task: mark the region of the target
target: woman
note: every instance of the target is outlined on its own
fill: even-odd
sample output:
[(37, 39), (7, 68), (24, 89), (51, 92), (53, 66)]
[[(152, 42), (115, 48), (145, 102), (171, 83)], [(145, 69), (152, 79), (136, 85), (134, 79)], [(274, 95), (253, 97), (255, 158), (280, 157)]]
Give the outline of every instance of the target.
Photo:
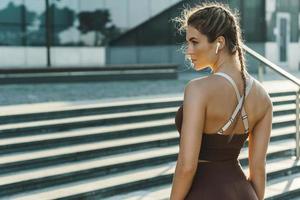
[[(241, 35), (237, 17), (226, 5), (212, 3), (198, 6), (184, 11), (182, 16), (175, 19), (180, 25), (180, 30), (186, 31), (187, 48), (186, 54), (192, 62), (195, 70), (201, 70), (208, 66), (212, 69), (213, 73), (209, 76), (192, 80), (185, 86), (183, 105), (179, 108), (175, 118), (176, 126), (180, 134), (179, 154), (174, 175), (170, 199), (175, 200), (258, 200), (263, 200), (266, 182), (266, 174), (265, 170), (267, 149), (269, 142), (272, 125), (272, 103), (269, 96), (260, 83), (247, 73), (245, 66)], [(248, 145), (249, 177), (245, 175), (238, 160), (238, 156), (242, 147), (248, 138)]]

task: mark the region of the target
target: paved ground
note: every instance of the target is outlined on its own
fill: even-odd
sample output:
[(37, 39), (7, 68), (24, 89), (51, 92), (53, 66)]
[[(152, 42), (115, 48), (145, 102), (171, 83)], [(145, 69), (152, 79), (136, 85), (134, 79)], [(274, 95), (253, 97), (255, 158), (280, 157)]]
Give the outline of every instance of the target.
[[(94, 83), (83, 83), (61, 84), (34, 84), (12, 85), (2, 85), (0, 88), (0, 106), (14, 105), (19, 104), (26, 104), (50, 102), (52, 103), (59, 102), (90, 101), (104, 101), (119, 100), (130, 97), (137, 98), (143, 98), (149, 96), (169, 96), (176, 95), (174, 96), (183, 95), (184, 87), (188, 81), (194, 78), (203, 76), (208, 74), (203, 74), (189, 70), (190, 72), (179, 72), (179, 78), (175, 80), (167, 80), (123, 81), (102, 82)], [(265, 81), (276, 79), (284, 80), (285, 79), (273, 73), (268, 73), (264, 78)], [(300, 79), (300, 71), (296, 72), (291, 72)], [(254, 74), (251, 74), (255, 77), (258, 77)]]

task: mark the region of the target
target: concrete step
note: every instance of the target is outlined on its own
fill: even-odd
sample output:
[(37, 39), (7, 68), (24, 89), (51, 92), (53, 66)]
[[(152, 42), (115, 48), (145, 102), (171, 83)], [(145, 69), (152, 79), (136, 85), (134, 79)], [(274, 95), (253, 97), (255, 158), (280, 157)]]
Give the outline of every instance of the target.
[(80, 101), (62, 102), (40, 103), (31, 104), (11, 105), (0, 106), (1, 111), (0, 116), (13, 116), (25, 114), (33, 114), (50, 113), (54, 111), (67, 111), (81, 109), (86, 109), (103, 108), (108, 107), (112, 108), (121, 106), (140, 105), (145, 105), (155, 103), (153, 104), (160, 103), (166, 103), (182, 101), (182, 96), (178, 95), (154, 95), (153, 97), (149, 96), (141, 97), (133, 97), (106, 99), (102, 100)]
[[(300, 173), (284, 177), (280, 179), (272, 181), (272, 184), (267, 184), (265, 192), (265, 200), (300, 200), (300, 191), (299, 187), (300, 183)], [(168, 200), (171, 192), (171, 186), (167, 184), (161, 186), (155, 187), (145, 190), (140, 190), (122, 195), (118, 195), (106, 198), (103, 198), (103, 200)]]
[[(149, 149), (147, 153), (145, 150), (130, 152), (126, 154), (121, 153), (113, 156), (105, 157), (101, 159), (95, 159), (84, 162), (80, 162), (69, 164), (55, 166), (51, 167), (49, 166), (39, 169), (15, 172), (0, 176), (0, 196), (27, 190), (73, 182), (82, 180), (93, 177), (114, 176), (118, 173), (129, 171), (132, 169), (136, 169), (146, 167), (155, 167), (162, 164), (167, 165), (171, 162), (176, 160), (178, 149), (178, 145), (169, 147)], [(285, 156), (292, 154), (291, 150), (295, 145), (292, 139), (284, 141), (271, 142), (268, 151), (267, 159), (272, 159)], [(248, 152), (247, 148), (243, 148), (239, 158), (243, 166), (247, 163)]]
[[(4, 138), (0, 140), (0, 146), (3, 146), (20, 144), (32, 142), (49, 141), (49, 140), (67, 138), (82, 136), (88, 136), (90, 135), (95, 136), (96, 134), (100, 134), (104, 135), (106, 133), (112, 133), (112, 132), (129, 130), (133, 131), (145, 127), (150, 129), (160, 125), (163, 126), (172, 124), (173, 126), (173, 131), (174, 129), (174, 119), (170, 118), (171, 119), (155, 120), (142, 122), (132, 123), (118, 125), (108, 126), (110, 125), (105, 126), (101, 126), (85, 128), (76, 129), (68, 131), (56, 132), (49, 134), (32, 135), (15, 137), (13, 138)], [(98, 138), (102, 140), (111, 139), (116, 139), (120, 137), (118, 137), (108, 138), (104, 137), (102, 138)]]
[(165, 184), (164, 185), (156, 186), (142, 190), (138, 190), (131, 192), (123, 194), (116, 194), (110, 197), (104, 198), (101, 199), (104, 200), (169, 200), (170, 198), (172, 184)]
[[(176, 132), (172, 131), (154, 135), (148, 135), (133, 137), (104, 141), (95, 141), (88, 144), (84, 144), (68, 146), (47, 150), (40, 150), (32, 152), (22, 153), (24, 152), (8, 154), (1, 156), (0, 164), (4, 164), (13, 162), (17, 162), (27, 160), (28, 158), (32, 159), (36, 159), (53, 156), (70, 154), (72, 153), (76, 153), (94, 150), (97, 149), (120, 148), (125, 149), (128, 145), (139, 144), (156, 141), (157, 142), (165, 140), (174, 139), (178, 140), (178, 136)], [(106, 155), (110, 154), (108, 152)]]
[(271, 181), (267, 183), (265, 199), (268, 200), (288, 200), (298, 198), (299, 200), (300, 194), (300, 172), (296, 174), (287, 175), (284, 177), (278, 178)]
[[(293, 85), (293, 88), (284, 87), (282, 88), (281, 86), (281, 88), (277, 86), (278, 87), (274, 87), (274, 83), (276, 83), (276, 82), (277, 81), (273, 82), (271, 81), (267, 83), (265, 83), (263, 84), (267, 84), (271, 85), (272, 88), (268, 87), (270, 86), (265, 87), (265, 88), (269, 94), (271, 98), (275, 97), (284, 96), (296, 95), (297, 87), (296, 85)], [(278, 83), (280, 84), (280, 80), (279, 82), (277, 82)]]
[[(139, 190), (121, 195), (115, 195), (107, 198), (103, 198), (103, 200), (161, 200), (165, 199), (165, 200), (169, 199), (169, 196), (171, 192), (171, 184), (164, 184), (166, 185), (162, 185), (143, 190)], [(267, 196), (271, 199), (272, 196), (275, 200), (276, 194), (272, 191), (272, 185), (269, 183), (272, 183), (281, 178), (274, 177), (270, 177), (271, 174), (275, 174), (286, 169), (290, 168), (292, 169), (296, 167), (299, 168), (300, 162), (296, 160), (288, 157), (286, 158), (282, 158), (278, 159), (270, 160), (267, 161), (266, 171), (268, 179), (268, 183), (266, 187), (266, 195), (264, 196)], [(243, 167), (245, 175), (248, 176), (248, 169), (247, 167)], [(294, 174), (290, 177), (296, 176), (299, 174), (297, 173), (292, 173)], [(281, 199), (277, 197), (276, 199)], [(285, 179), (285, 176), (284, 178), (281, 179)]]
[[(0, 147), (1, 151), (0, 155), (21, 151), (23, 153), (30, 150), (50, 149), (64, 146), (68, 143), (68, 146), (73, 146), (77, 144), (84, 144), (86, 145), (93, 144), (98, 137), (98, 141), (103, 141), (103, 138), (101, 138), (101, 134), (106, 135), (113, 135), (113, 130), (120, 131), (118, 135), (117, 133), (118, 138), (129, 137), (128, 132), (132, 136), (144, 136), (143, 132), (139, 135), (139, 128), (143, 128), (147, 130), (154, 129), (155, 131), (154, 127), (163, 129), (166, 128), (174, 130), (174, 119), (167, 119), (162, 121), (158, 120), (150, 121), (136, 124), (134, 123), (130, 123), (126, 125), (110, 126), (103, 127), (98, 130), (96, 129), (85, 129), (81, 134), (79, 129), (77, 133), (77, 131), (67, 132), (59, 132), (51, 134), (45, 134), (40, 136), (26, 137), (15, 138), (2, 139), (0, 142)], [(271, 142), (273, 139), (273, 131), (274, 133), (274, 139), (277, 138), (277, 140), (287, 138), (293, 138), (293, 134), (292, 127), (294, 124), (294, 119), (292, 115), (288, 115), (287, 117), (274, 117), (273, 123), (274, 130), (273, 128)], [(276, 123), (285, 123), (287, 119), (287, 121), (291, 124), (286, 127), (280, 127), (279, 131), (284, 131), (280, 135), (276, 129)], [(176, 139), (178, 135), (176, 131), (174, 133), (174, 137), (168, 138), (169, 141), (163, 141), (171, 144), (175, 144), (179, 141)], [(75, 143), (69, 143), (74, 139)], [(158, 133), (163, 132), (156, 129)], [(126, 134), (122, 137), (122, 133)], [(112, 137), (109, 139), (116, 138), (117, 137)], [(95, 137), (95, 134), (100, 135)], [(154, 145), (152, 142), (150, 146)], [(161, 127), (155, 127), (157, 126), (163, 126)], [(90, 134), (87, 132), (91, 131)], [(29, 153), (28, 155), (33, 156)]]
[[(80, 123), (79, 119), (88, 120), (86, 117), (70, 118), (63, 120), (49, 120), (45, 121), (14, 124), (0, 126), (6, 133), (1, 137), (3, 137), (0, 141), (0, 155), (10, 153), (21, 151), (29, 151), (46, 148), (55, 148), (61, 146), (79, 144), (92, 142), (96, 140), (100, 141), (110, 138), (118, 138), (122, 137), (149, 134), (157, 134), (162, 131), (167, 131), (174, 130), (174, 115), (172, 118), (157, 120), (148, 120), (145, 122), (128, 123), (125, 125), (99, 126), (87, 128), (80, 128), (67, 131), (58, 131), (46, 134), (42, 127), (60, 125), (65, 124), (71, 126), (72, 123)], [(284, 126), (295, 126), (293, 114), (282, 116), (274, 116), (273, 123), (273, 127), (276, 128)], [(19, 132), (14, 133), (10, 130), (17, 130), (21, 132), (21, 130), (28, 129), (38, 130), (39, 126), (42, 133), (34, 135), (28, 134), (22, 134), (16, 135)], [(286, 111), (290, 108), (291, 110), (294, 105), (283, 105), (275, 106), (274, 111)], [(158, 113), (169, 112), (171, 108), (167, 108), (164, 110), (147, 110), (146, 112)], [(129, 115), (134, 115), (131, 113), (126, 113)], [(152, 128), (152, 132), (148, 130)], [(175, 107), (174, 110), (179, 109)], [(103, 118), (103, 116), (96, 116)], [(118, 137), (111, 137), (115, 135)], [(4, 137), (6, 135), (9, 137)]]
[[(153, 97), (129, 99), (129, 98), (116, 101), (117, 100), (105, 101), (102, 100), (94, 101), (66, 102), (59, 102), (43, 103), (31, 104), (8, 106), (4, 106), (0, 107), (0, 124), (16, 123), (40, 120), (55, 119), (59, 119), (67, 117), (84, 116), (99, 114), (104, 114), (120, 112), (137, 111), (137, 110), (148, 109), (163, 108), (175, 106), (179, 106), (183, 99), (182, 95), (173, 96), (169, 96), (161, 97), (153, 96)], [(285, 90), (287, 91), (275, 92), (271, 92), (270, 95), (274, 105), (282, 104), (287, 103), (295, 103), (295, 92), (292, 90)]]
[[(283, 141), (287, 139), (291, 139), (295, 140), (296, 136), (295, 137), (296, 131), (296, 130), (295, 126), (289, 126), (280, 128), (272, 129), (270, 140), (270, 142), (281, 141)], [(247, 139), (243, 147), (248, 147), (248, 141)]]
[(176, 97), (150, 98), (117, 101), (108, 102), (104, 101), (91, 101), (70, 102), (69, 104), (65, 103), (39, 104), (31, 104), (27, 106), (5, 106), (0, 107), (2, 111), (0, 114), (0, 124), (16, 123), (33, 121), (37, 120), (58, 119), (69, 117), (84, 116), (100, 114), (106, 114), (126, 112), (131, 111), (135, 111), (147, 109), (152, 109), (174, 107), (179, 106), (183, 97), (177, 96)]
[(293, 124), (292, 126), (287, 126), (280, 128), (272, 129), (270, 141), (272, 142), (273, 141), (277, 141), (286, 139), (290, 138), (295, 139), (296, 137), (296, 128)]
[[(44, 120), (28, 122), (16, 123), (12, 124), (0, 125), (0, 138), (5, 138), (26, 135), (34, 135), (43, 133), (47, 133), (59, 131), (64, 131), (79, 128), (91, 127), (110, 124), (111, 125), (115, 125), (123, 123), (130, 123), (146, 121), (152, 120), (172, 118), (174, 119), (177, 111), (179, 107), (171, 107), (169, 108), (150, 109), (144, 110), (119, 113), (96, 115), (87, 116), (71, 117), (67, 117), (63, 119)], [(292, 104), (285, 105), (274, 106), (274, 117), (283, 115), (291, 115), (295, 112), (293, 108), (296, 107)], [(292, 124), (289, 122), (285, 123), (285, 125)], [(289, 116), (289, 120), (293, 117)]]
[[(37, 166), (60, 162), (63, 160), (67, 162), (73, 162), (74, 158), (68, 155), (72, 155), (79, 159), (84, 157), (91, 158), (92, 155), (99, 156), (110, 155), (121, 151), (123, 152), (137, 150), (139, 149), (163, 146), (174, 145), (178, 144), (179, 140), (177, 131), (174, 130), (173, 120), (155, 121), (151, 121), (140, 124), (130, 124), (117, 127), (102, 127), (102, 130), (91, 129), (93, 130), (86, 129), (81, 133), (76, 131), (72, 132), (59, 133), (46, 135), (37, 136), (12, 139), (12, 138), (2, 140), (0, 147), (1, 151), (0, 169), (2, 169), (2, 173), (12, 170), (17, 166), (34, 165)], [(287, 126), (272, 130), (271, 141), (294, 138), (295, 128), (292, 126)], [(118, 131), (130, 131), (132, 128), (131, 135), (127, 134), (116, 139), (115, 137), (105, 140), (101, 140), (101, 134), (110, 134), (111, 129), (114, 128)], [(140, 134), (138, 131), (140, 127), (144, 127), (146, 129), (151, 129), (152, 126), (168, 126), (170, 123), (169, 127), (173, 127), (171, 131), (163, 131), (161, 130), (154, 133), (149, 132)], [(98, 141), (94, 135), (96, 134), (100, 135)], [(104, 133), (95, 133), (95, 131), (104, 131)], [(75, 137), (75, 141), (72, 145), (72, 137)], [(27, 156), (31, 159), (32, 163), (27, 160)], [(88, 135), (87, 131), (91, 131), (90, 136)], [(276, 122), (277, 117), (275, 117), (273, 122)], [(278, 123), (283, 121), (277, 120)], [(86, 136), (88, 140), (84, 140)], [(284, 120), (288, 118), (281, 118)], [(247, 141), (245, 145), (247, 146)]]
[(53, 149), (39, 150), (31, 152), (21, 152), (9, 154), (4, 155), (0, 157), (0, 173), (6, 173), (22, 169), (30, 169), (44, 166), (48, 166), (65, 163), (69, 163), (96, 158), (128, 152), (144, 149), (159, 147), (169, 146), (178, 144), (178, 134), (173, 131), (169, 132), (162, 133), (158, 135), (148, 135), (131, 138), (116, 139), (112, 140), (95, 142), (86, 144), (76, 145), (61, 147)]
[[(59, 198), (70, 196), (73, 198), (87, 198), (91, 196), (99, 198), (107, 197), (117, 193), (128, 192), (143, 188), (146, 188), (154, 185), (156, 186), (162, 184), (170, 184), (175, 167), (176, 162), (170, 162), (168, 163), (154, 166), (150, 167), (138, 168), (130, 168), (134, 170), (132, 170), (121, 173), (115, 173), (106, 177), (100, 177), (69, 183), (71, 184), (65, 184), (60, 187), (58, 185), (51, 187), (43, 189), (39, 192), (38, 190), (27, 193), (22, 193), (17, 196), (12, 196), (13, 200), (19, 196), (22, 199), (33, 199), (40, 198), (44, 199), (44, 197)], [(279, 166), (281, 162), (276, 161), (267, 166), (267, 173), (276, 173), (279, 171), (286, 169), (287, 172), (289, 169)], [(299, 162), (294, 162), (284, 159), (284, 163), (286, 164), (286, 167), (293, 167), (299, 170), (300, 166)], [(247, 152), (242, 152), (241, 156), (247, 157)], [(275, 168), (274, 165), (278, 165)], [(276, 145), (277, 147), (280, 145)]]
[(33, 150), (54, 148), (67, 145), (81, 144), (86, 143), (97, 141), (102, 141), (123, 138), (130, 137), (153, 134), (159, 134), (162, 132), (171, 131), (175, 131), (174, 119), (164, 119), (160, 120), (155, 120), (142, 122), (123, 124), (119, 125), (90, 127), (88, 128), (83, 128), (66, 131), (58, 132), (54, 132), (50, 134), (30, 135), (15, 137), (4, 138), (0, 140), (0, 155), (3, 154), (12, 153), (20, 151), (29, 151)]
[[(80, 168), (77, 166), (85, 165), (91, 167), (91, 166), (95, 166), (95, 161), (98, 165), (103, 166), (114, 165), (122, 163), (122, 160), (125, 164), (125, 162), (149, 159), (157, 158), (158, 156), (161, 157), (168, 155), (173, 155), (178, 152), (178, 147), (176, 146), (170, 146), (172, 147), (152, 148), (150, 153), (148, 150), (142, 150), (109, 156), (102, 158), (92, 159), (87, 161), (69, 164), (71, 166), (78, 170)], [(283, 147), (281, 148), (276, 148), (272, 143), (272, 149), (268, 151), (270, 154), (278, 151), (284, 151), (287, 149)], [(244, 159), (247, 158), (247, 148), (243, 148), (241, 152), (241, 156), (240, 159)], [(56, 169), (54, 170), (51, 168), (41, 169), (41, 174), (45, 175), (49, 173), (43, 173), (47, 171), (47, 170), (54, 171), (57, 169), (56, 166), (52, 168)], [(2, 181), (1, 183), (3, 177), (6, 182), (9, 179), (5, 176), (0, 177), (0, 185), (2, 185)], [(281, 141), (276, 143), (277, 144), (285, 145), (291, 143), (284, 143)], [(23, 179), (19, 177), (14, 179), (16, 180), (14, 181), (19, 181)], [(31, 170), (32, 173), (36, 173), (35, 172), (39, 173), (38, 170)], [(57, 167), (59, 168), (68, 166), (67, 164)], [(16, 172), (12, 173), (13, 177), (16, 177)], [(32, 174), (28, 176), (30, 178), (34, 177)], [(10, 177), (11, 175), (12, 174), (7, 175)], [(28, 171), (26, 171), (27, 175)]]
[(122, 123), (129, 123), (160, 119), (173, 118), (178, 108), (176, 106), (171, 108), (167, 108), (153, 109), (138, 111), (119, 113), (98, 115), (74, 117), (62, 119), (48, 120), (37, 121), (31, 122), (19, 123), (4, 125), (0, 125), (0, 138), (11, 137), (27, 133), (34, 134), (47, 133), (57, 131), (61, 131), (79, 128), (97, 126), (111, 124), (109, 125), (114, 125)]
[(274, 106), (278, 105), (291, 104), (295, 104), (296, 99), (296, 95), (295, 94), (293, 95), (279, 96), (275, 97), (271, 97), (272, 102)]
[(272, 128), (274, 129), (283, 127), (287, 126), (291, 126), (296, 125), (296, 114), (289, 114), (287, 115), (277, 116), (273, 117), (272, 124)]
[(296, 112), (296, 104), (294, 103), (288, 103), (290, 104), (278, 105), (274, 105), (273, 108), (273, 116), (279, 116), (289, 114), (295, 114)]
[[(100, 114), (106, 114), (120, 112), (136, 111), (140, 110), (149, 109), (154, 109), (172, 107), (178, 107), (182, 103), (183, 97), (180, 95), (176, 96), (165, 97), (141, 98), (127, 100), (117, 101), (112, 100), (112, 102), (102, 101), (91, 101), (69, 102), (44, 103), (24, 105), (4, 106), (0, 106), (0, 124), (19, 123), (23, 122), (27, 122), (39, 120), (60, 119), (68, 117), (85, 116)], [(290, 103), (295, 103), (295, 92), (289, 91), (284, 92), (270, 93), (273, 105), (280, 105)]]

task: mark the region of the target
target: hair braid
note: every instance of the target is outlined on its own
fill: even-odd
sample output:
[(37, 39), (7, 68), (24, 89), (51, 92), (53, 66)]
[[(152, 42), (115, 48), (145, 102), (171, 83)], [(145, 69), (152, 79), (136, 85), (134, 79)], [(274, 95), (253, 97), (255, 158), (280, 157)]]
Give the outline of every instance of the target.
[(243, 108), (245, 102), (246, 96), (246, 78), (245, 74), (246, 70), (245, 67), (246, 69), (245, 63), (244, 52), (241, 46), (242, 42), (241, 32), (239, 26), (237, 26), (237, 23), (234, 17), (232, 17), (232, 18), (234, 25), (233, 24), (236, 34), (236, 50), (237, 50), (240, 63), (241, 67), (241, 75), (243, 82), (243, 96), (244, 96), (241, 109)]
[(235, 34), (235, 44), (233, 44), (234, 46), (232, 50), (232, 54), (236, 53), (236, 51), (237, 51), (241, 67), (241, 75), (243, 82), (243, 98), (244, 96), (242, 103), (241, 108), (239, 111), (240, 114), (242, 109), (245, 103), (246, 95), (246, 78), (245, 74), (246, 70), (244, 54), (244, 52), (241, 45), (242, 45), (243, 41), (242, 40), (241, 31), (237, 21), (238, 18), (233, 15), (225, 9), (224, 10), (224, 11), (229, 18), (232, 24)]
[(243, 108), (245, 102), (246, 94), (246, 81), (245, 72), (244, 57), (242, 50), (242, 49), (238, 43), (237, 49), (240, 62), (241, 66), (241, 74), (243, 81), (243, 93), (244, 99), (243, 97), (242, 107), (240, 108)]

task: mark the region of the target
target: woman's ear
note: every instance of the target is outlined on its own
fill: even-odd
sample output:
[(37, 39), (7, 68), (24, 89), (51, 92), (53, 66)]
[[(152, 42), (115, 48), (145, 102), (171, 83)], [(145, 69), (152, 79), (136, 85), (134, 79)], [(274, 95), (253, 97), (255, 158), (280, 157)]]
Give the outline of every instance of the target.
[(217, 47), (219, 51), (220, 50), (224, 48), (226, 43), (225, 38), (222, 36), (220, 36), (215, 40), (216, 44), (216, 49)]

